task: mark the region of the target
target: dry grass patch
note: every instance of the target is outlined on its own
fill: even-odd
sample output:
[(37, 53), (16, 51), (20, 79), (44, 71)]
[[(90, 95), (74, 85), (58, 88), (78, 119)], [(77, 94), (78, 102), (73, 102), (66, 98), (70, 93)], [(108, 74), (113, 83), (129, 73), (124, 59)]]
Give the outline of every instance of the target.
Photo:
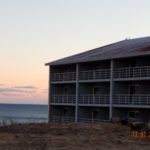
[(150, 150), (150, 139), (136, 139), (131, 136), (131, 131), (128, 127), (117, 124), (101, 123), (99, 124), (48, 124), (50, 125), (44, 124), (25, 124), (21, 125), (17, 124), (9, 125), (11, 126), (0, 127), (0, 135), (1, 139), (0, 144), (0, 149), (15, 150), (86, 150), (124, 150)]

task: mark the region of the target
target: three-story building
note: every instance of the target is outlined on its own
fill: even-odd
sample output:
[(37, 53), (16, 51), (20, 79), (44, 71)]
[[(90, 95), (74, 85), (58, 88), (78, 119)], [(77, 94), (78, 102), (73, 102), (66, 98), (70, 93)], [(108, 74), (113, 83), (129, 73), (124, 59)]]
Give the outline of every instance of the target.
[(98, 48), (75, 55), (55, 61), (45, 64), (49, 66), (49, 121), (60, 122), (67, 122), (71, 121), (80, 122), (92, 122), (109, 121), (113, 118), (126, 118), (124, 117), (137, 118), (143, 121), (150, 121), (150, 37), (144, 37), (146, 38), (141, 38), (126, 40), (115, 43)]

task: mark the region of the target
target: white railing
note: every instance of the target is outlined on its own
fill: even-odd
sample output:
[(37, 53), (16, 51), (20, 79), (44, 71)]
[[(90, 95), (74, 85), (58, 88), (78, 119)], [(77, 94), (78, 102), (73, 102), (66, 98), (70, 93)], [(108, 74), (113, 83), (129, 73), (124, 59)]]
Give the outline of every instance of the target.
[[(75, 122), (75, 118), (73, 117), (58, 116), (52, 116), (51, 118), (51, 122), (60, 123), (66, 123)], [(92, 118), (78, 118), (78, 122), (87, 123), (98, 123), (105, 122), (109, 122), (109, 120), (96, 119)]]
[(81, 95), (79, 98), (79, 104), (109, 104), (109, 95)]
[(64, 81), (75, 81), (76, 79), (76, 72), (67, 72), (65, 73), (53, 73), (52, 76), (52, 80), (53, 82)]
[(74, 95), (53, 95), (51, 101), (51, 103), (60, 103), (71, 104), (75, 104), (76, 98), (76, 96)]
[(62, 123), (74, 122), (76, 120), (74, 119), (76, 118), (72, 117), (58, 116), (52, 116), (51, 118), (51, 122)]
[(121, 68), (115, 69), (114, 74), (115, 72), (115, 78), (127, 78), (142, 77), (150, 77), (150, 66), (143, 66), (139, 67), (132, 67), (128, 68), (130, 67), (126, 68)]
[(113, 104), (128, 105), (150, 105), (150, 95), (115, 95), (113, 100)]
[(105, 122), (109, 122), (109, 120), (96, 119), (92, 118), (79, 118), (79, 122), (88, 123), (98, 123)]
[(82, 71), (80, 73), (80, 80), (90, 80), (105, 79), (109, 79), (110, 77), (110, 69), (104, 69), (100, 70), (96, 70)]

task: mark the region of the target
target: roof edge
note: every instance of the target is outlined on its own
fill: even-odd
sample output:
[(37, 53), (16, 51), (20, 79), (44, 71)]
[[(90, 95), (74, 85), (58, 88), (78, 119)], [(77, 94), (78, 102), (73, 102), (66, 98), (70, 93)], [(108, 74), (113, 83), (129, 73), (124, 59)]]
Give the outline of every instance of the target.
[[(109, 58), (100, 59), (99, 61), (108, 60), (112, 60), (121, 59), (135, 57), (143, 56), (150, 55), (150, 52), (146, 52), (148, 53), (139, 54), (135, 54), (122, 56), (115, 57)], [(46, 63), (45, 66), (57, 66), (71, 64), (76, 64), (81, 63), (94, 62), (99, 60), (94, 60), (92, 61), (85, 61), (74, 63), (66, 63), (58, 64), (54, 64)]]
[[(88, 52), (92, 51), (99, 48), (103, 48), (111, 45), (116, 44), (120, 42), (122, 42), (127, 40), (129, 39), (124, 39), (126, 40), (121, 40), (117, 42), (115, 42), (102, 46), (98, 47), (88, 50), (78, 53), (65, 57), (58, 59), (55, 60), (47, 63), (46, 62), (45, 66), (53, 65), (54, 62), (55, 63), (57, 61), (68, 58), (78, 55)], [(61, 65), (60, 63), (59, 65)], [(54, 64), (54, 65), (55, 65), (56, 64)], [(62, 63), (62, 65), (63, 65), (63, 64)]]
[[(68, 59), (72, 59), (73, 57), (77, 57), (83, 54), (85, 54), (97, 49), (108, 48), (106, 47), (112, 46), (116, 44), (118, 44), (122, 42), (136, 40), (146, 38), (150, 38), (150, 36), (145, 36), (147, 37), (143, 37), (130, 39), (121, 40), (117, 42), (112, 43), (102, 46), (96, 48), (81, 52), (65, 57), (49, 62), (44, 65), (47, 66), (55, 66), (62, 65), (71, 64), (75, 64), (85, 62), (90, 62), (93, 60), (89, 61), (91, 60), (88, 61), (86, 60), (84, 61), (78, 60), (70, 62), (66, 63), (68, 62), (63, 62), (63, 60)], [(150, 52), (144, 52), (144, 55), (142, 52), (139, 54), (127, 54), (123, 56), (118, 55), (114, 57), (112, 56), (108, 58), (99, 59), (102, 60), (108, 60), (121, 58), (125, 58), (130, 57), (142, 55), (141, 56), (148, 54), (149, 56)], [(94, 59), (93, 61), (95, 61)]]

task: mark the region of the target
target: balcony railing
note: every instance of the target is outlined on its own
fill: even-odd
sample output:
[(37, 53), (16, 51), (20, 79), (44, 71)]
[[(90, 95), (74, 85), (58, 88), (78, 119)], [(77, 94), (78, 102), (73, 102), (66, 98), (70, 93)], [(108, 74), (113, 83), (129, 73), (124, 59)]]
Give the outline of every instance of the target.
[(81, 95), (79, 98), (79, 104), (109, 104), (109, 95)]
[(79, 118), (79, 122), (88, 123), (98, 123), (105, 122), (109, 122), (109, 120), (96, 119), (90, 118)]
[(115, 69), (115, 78), (137, 78), (146, 77), (150, 77), (150, 66), (140, 66), (142, 67), (137, 67), (125, 68), (121, 68)]
[(109, 79), (110, 77), (110, 69), (103, 69), (101, 70), (96, 70), (92, 71), (94, 70), (85, 71), (81, 71), (80, 74), (80, 80), (90, 80), (105, 79)]
[(58, 104), (56, 103), (69, 104), (75, 104), (76, 98), (76, 96), (74, 95), (53, 95), (51, 101), (51, 103), (55, 103)]
[(150, 105), (150, 95), (115, 95), (114, 97), (113, 104), (126, 105)]
[(65, 123), (74, 122), (76, 120), (74, 119), (76, 118), (72, 117), (58, 116), (52, 116), (51, 118), (51, 122), (61, 123)]
[[(60, 123), (66, 123), (75, 122), (75, 118), (73, 117), (58, 116), (52, 116), (51, 118), (51, 122)], [(80, 122), (87, 123), (97, 123), (106, 122), (110, 122), (107, 120), (98, 119), (88, 118), (78, 118), (79, 123)]]
[(76, 72), (67, 72), (65, 73), (53, 73), (52, 76), (52, 80), (53, 82), (66, 81), (75, 81), (76, 79)]

